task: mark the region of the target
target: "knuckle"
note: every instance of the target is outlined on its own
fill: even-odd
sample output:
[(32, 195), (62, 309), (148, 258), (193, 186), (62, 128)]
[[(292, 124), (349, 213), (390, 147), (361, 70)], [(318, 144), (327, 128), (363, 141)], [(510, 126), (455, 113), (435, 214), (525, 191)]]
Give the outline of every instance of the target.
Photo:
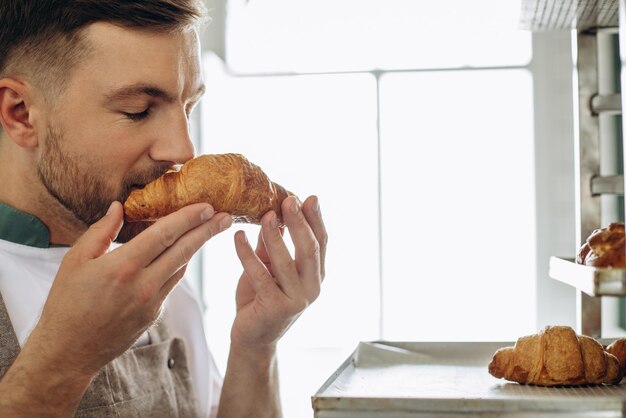
[(280, 245), (280, 243), (284, 240), (278, 231), (274, 232), (276, 233), (271, 233), (267, 234), (267, 238), (265, 235), (264, 237), (264, 241), (268, 243), (270, 244), (268, 245)]
[(63, 258), (62, 264), (73, 264), (77, 262), (80, 258), (80, 253), (79, 249), (75, 246), (74, 246), (67, 252)]
[(187, 224), (187, 226), (188, 230), (193, 229), (196, 225), (196, 223), (193, 216), (190, 215), (192, 214), (186, 214), (185, 217)]
[(276, 284), (273, 277), (265, 270), (259, 269), (250, 272), (250, 275), (253, 277), (252, 280), (255, 280), (262, 293), (268, 295), (273, 294)]
[(109, 235), (99, 234), (93, 236), (89, 238), (93, 244), (95, 244), (99, 247), (108, 247), (111, 243), (111, 239)]
[(183, 245), (179, 247), (179, 256), (180, 266), (181, 266), (187, 265), (191, 258), (192, 252), (191, 248), (187, 245)]
[(212, 238), (220, 232), (220, 228), (218, 224), (213, 220), (210, 220), (207, 224), (208, 227), (205, 230), (205, 238), (208, 239)]
[(259, 280), (261, 285), (266, 287), (271, 286), (273, 286), (274, 280), (270, 273), (269, 272), (266, 268), (258, 268), (255, 273), (256, 276)]
[(159, 235), (161, 244), (166, 248), (170, 247), (176, 240), (176, 235), (172, 229), (168, 228), (161, 228), (159, 231)]
[(153, 299), (154, 295), (154, 290), (151, 286), (147, 285), (143, 285), (137, 292), (136, 297), (136, 303), (140, 306), (144, 306), (146, 305)]
[(327, 246), (328, 240), (328, 234), (325, 232), (324, 232), (321, 237), (318, 241), (320, 245), (321, 246), (325, 248)]
[(305, 217), (301, 210), (300, 209), (294, 217), (295, 222), (300, 225), (306, 224), (307, 222)]
[(268, 268), (262, 268), (261, 272), (261, 276), (265, 283), (273, 288), (275, 288), (277, 283), (277, 279), (273, 276), (271, 272), (266, 269)]
[(298, 298), (297, 300), (296, 298), (292, 304), (292, 313), (294, 314), (298, 314), (302, 312), (308, 307), (310, 303), (309, 302), (306, 298)]
[(118, 281), (122, 283), (126, 283), (134, 280), (139, 273), (139, 268), (133, 262), (127, 261), (117, 269), (116, 277)]
[(313, 241), (311, 244), (305, 247), (305, 256), (308, 258), (313, 258), (318, 259), (320, 256), (321, 251), (319, 243), (317, 241)]
[(327, 231), (322, 231), (322, 232), (318, 234), (316, 232), (315, 237), (318, 244), (321, 248), (326, 248), (326, 247), (328, 244), (328, 234), (325, 232)]
[(278, 265), (278, 269), (279, 271), (288, 272), (294, 269), (294, 264), (292, 260), (286, 260), (281, 262)]

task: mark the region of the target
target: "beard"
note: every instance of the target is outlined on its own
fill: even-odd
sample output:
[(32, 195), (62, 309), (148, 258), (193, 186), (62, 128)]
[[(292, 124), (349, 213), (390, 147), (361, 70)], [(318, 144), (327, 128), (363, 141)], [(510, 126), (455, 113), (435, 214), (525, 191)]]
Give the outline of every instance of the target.
[[(51, 196), (70, 212), (79, 221), (87, 227), (95, 223), (105, 215), (111, 203), (115, 200), (123, 203), (134, 188), (145, 185), (164, 174), (171, 166), (166, 164), (158, 164), (147, 169), (130, 171), (123, 179), (121, 187), (116, 187), (107, 182), (106, 171), (84, 163), (80, 164), (80, 157), (62, 148), (64, 134), (62, 130), (56, 130), (48, 126), (46, 142), (37, 169), (39, 179)], [(124, 222), (122, 228), (115, 241), (121, 243), (127, 242), (155, 222)]]

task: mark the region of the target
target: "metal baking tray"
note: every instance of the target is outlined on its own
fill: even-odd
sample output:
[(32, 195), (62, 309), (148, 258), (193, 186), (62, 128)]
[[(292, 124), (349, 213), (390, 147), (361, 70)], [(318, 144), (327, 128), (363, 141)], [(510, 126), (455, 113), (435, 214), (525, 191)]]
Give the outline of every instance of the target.
[(353, 353), (320, 388), (312, 398), (314, 418), (364, 418), (375, 417), (398, 418), (451, 418), (470, 417), (543, 418), (622, 417), (626, 406), (626, 384), (614, 386), (590, 386), (550, 388), (518, 384), (495, 378), (488, 373), (487, 367), (496, 350), (505, 346), (512, 346), (513, 342), (361, 342)]
[(578, 289), (591, 296), (626, 296), (626, 269), (622, 268), (598, 268), (575, 263), (573, 259), (566, 259), (552, 256), (550, 259), (549, 276), (552, 278), (570, 285)]

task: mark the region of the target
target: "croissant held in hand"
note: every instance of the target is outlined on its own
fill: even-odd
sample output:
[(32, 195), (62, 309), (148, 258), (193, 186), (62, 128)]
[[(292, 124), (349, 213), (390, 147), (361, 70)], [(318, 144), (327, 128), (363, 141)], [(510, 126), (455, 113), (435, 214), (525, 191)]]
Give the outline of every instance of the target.
[(282, 201), (291, 194), (281, 186), (269, 180), (268, 176), (258, 167), (239, 154), (219, 154), (215, 155), (203, 155), (190, 160), (183, 164), (180, 171), (169, 171), (143, 188), (132, 191), (124, 205), (125, 217), (127, 221), (153, 221), (190, 204), (203, 202), (211, 204), (216, 212), (227, 212), (231, 214), (234, 222), (254, 223), (259, 224), (262, 216), (270, 210), (274, 210), (280, 219)]
[(538, 334), (523, 337), (518, 339), (514, 347), (508, 347), (502, 348), (497, 351), (488, 367), (489, 373), (496, 377), (525, 384), (547, 386), (597, 384), (617, 384), (622, 380), (623, 372), (616, 357), (606, 352), (600, 343), (591, 337), (576, 334), (572, 328), (565, 326), (548, 326)]

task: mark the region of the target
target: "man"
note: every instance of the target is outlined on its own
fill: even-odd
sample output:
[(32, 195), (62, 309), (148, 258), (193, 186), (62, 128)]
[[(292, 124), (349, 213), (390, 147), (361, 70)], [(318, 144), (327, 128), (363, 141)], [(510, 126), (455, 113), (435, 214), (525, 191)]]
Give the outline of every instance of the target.
[[(193, 158), (188, 129), (188, 116), (203, 92), (197, 29), (202, 10), (194, 0), (3, 0), (0, 4), (0, 236), (0, 379), (0, 417), (82, 416), (280, 417), (275, 344), (297, 317), (318, 296), (324, 273), (326, 234), (316, 197), (312, 196), (301, 203), (291, 196), (282, 203), (283, 218), (295, 246), (295, 258), (290, 257), (274, 212), (264, 215), (256, 250), (251, 247), (242, 231), (235, 233), (235, 248), (244, 269), (237, 288), (237, 315), (232, 328), (230, 356), (222, 384), (205, 343), (199, 307), (182, 279), (188, 259), (209, 239), (232, 225), (230, 214), (214, 212), (208, 204), (193, 204), (140, 229), (124, 224), (121, 204), (132, 190), (158, 177), (172, 166)], [(111, 247), (115, 239), (127, 244)]]

